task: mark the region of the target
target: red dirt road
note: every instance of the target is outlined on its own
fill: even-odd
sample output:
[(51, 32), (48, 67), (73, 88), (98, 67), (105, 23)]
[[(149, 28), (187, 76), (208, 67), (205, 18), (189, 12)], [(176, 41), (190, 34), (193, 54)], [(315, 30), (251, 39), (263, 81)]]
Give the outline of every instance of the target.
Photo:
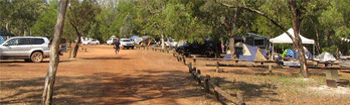
[[(58, 68), (56, 81), (54, 89), (54, 104), (138, 104), (168, 104), (172, 105), (184, 104), (188, 105), (199, 104), (219, 104), (204, 98), (207, 97), (190, 77), (186, 67), (169, 54), (143, 50), (121, 50), (117, 56), (111, 46), (100, 45), (96, 46), (86, 46), (87, 52), (79, 50), (77, 59), (68, 59), (68, 53), (62, 57)], [(45, 59), (43, 63), (27, 63), (22, 60), (0, 60), (0, 104), (39, 104), (41, 100), (41, 94), (43, 89), (44, 81), (48, 67), (48, 59)]]

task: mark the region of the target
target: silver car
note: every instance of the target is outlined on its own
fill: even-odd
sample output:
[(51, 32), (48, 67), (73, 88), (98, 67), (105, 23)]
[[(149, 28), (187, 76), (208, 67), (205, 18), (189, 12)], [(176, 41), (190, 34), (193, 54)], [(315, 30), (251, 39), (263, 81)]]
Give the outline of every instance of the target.
[(0, 44), (0, 58), (3, 59), (25, 59), (25, 61), (40, 62), (45, 58), (50, 57), (50, 54), (49, 41), (46, 37), (26, 36), (22, 37), (12, 37)]

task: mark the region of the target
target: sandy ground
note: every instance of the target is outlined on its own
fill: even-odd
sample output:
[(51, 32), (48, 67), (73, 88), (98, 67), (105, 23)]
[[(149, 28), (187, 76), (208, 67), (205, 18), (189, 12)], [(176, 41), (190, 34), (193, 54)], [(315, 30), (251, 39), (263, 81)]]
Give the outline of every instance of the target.
[[(54, 104), (135, 104), (139, 105), (156, 104), (167, 104), (174, 105), (183, 104), (187, 105), (200, 104), (217, 104), (219, 103), (207, 99), (200, 87), (196, 85), (189, 75), (186, 67), (169, 54), (143, 50), (121, 50), (117, 56), (111, 46), (104, 45), (90, 46), (83, 46), (88, 49), (86, 52), (80, 50), (76, 59), (68, 59), (69, 54), (65, 53), (60, 59), (54, 91)], [(23, 60), (2, 60), (0, 63), (0, 99), (0, 104), (39, 104), (41, 100), (41, 95), (44, 83), (44, 78), (47, 72), (49, 59), (44, 59), (44, 63), (28, 63)]]

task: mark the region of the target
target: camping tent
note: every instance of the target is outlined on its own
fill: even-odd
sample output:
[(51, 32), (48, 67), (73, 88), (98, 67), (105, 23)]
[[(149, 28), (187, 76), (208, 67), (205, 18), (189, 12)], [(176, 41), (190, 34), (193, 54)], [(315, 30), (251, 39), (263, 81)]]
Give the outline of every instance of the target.
[(134, 36), (129, 38), (129, 39), (133, 40), (137, 38), (138, 38), (138, 36)]
[(284, 51), (282, 55), (282, 58), (285, 58), (286, 55), (289, 56), (294, 59), (295, 58), (294, 55), (295, 55), (293, 50), (289, 49), (288, 49)]
[(324, 62), (331, 61), (335, 61), (336, 59), (333, 55), (328, 52), (324, 52), (322, 53), (315, 58), (315, 61)]
[(261, 49), (255, 46), (252, 46), (239, 42), (234, 46), (241, 48), (243, 49), (238, 50), (237, 48), (236, 54), (239, 59), (245, 59), (249, 62), (253, 61), (254, 60), (267, 60), (265, 56), (260, 50)]
[[(270, 42), (273, 43), (293, 43), (292, 39), (285, 33), (282, 34), (274, 38), (270, 39)], [(306, 38), (303, 36), (299, 34), (299, 36), (301, 39), (303, 44), (314, 44), (315, 42), (314, 40)], [(294, 39), (295, 35), (294, 37), (294, 31), (291, 27), (288, 31), (288, 33), (290, 33)]]
[[(293, 43), (292, 39), (285, 33), (282, 34), (274, 38), (270, 39), (270, 42), (274, 44), (275, 43)], [(315, 41), (312, 39), (305, 38), (304, 36), (303, 36), (299, 34), (300, 39), (301, 37), (302, 44), (313, 44), (313, 54), (315, 54), (315, 45), (314, 47)], [(295, 35), (294, 37), (294, 31), (291, 27), (287, 32), (291, 34), (294, 39)]]
[(328, 52), (324, 52), (322, 53), (315, 58), (316, 61), (324, 62), (331, 61), (335, 61), (336, 59), (333, 55)]

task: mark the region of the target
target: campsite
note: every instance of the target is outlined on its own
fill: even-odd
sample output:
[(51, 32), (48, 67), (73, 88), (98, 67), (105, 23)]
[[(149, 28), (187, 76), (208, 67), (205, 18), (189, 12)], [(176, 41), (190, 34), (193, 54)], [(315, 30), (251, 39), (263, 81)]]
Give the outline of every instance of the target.
[(317, 105), (350, 105), (350, 8), (350, 2), (346, 0), (0, 0), (0, 105), (11, 105), (56, 105), (117, 105), (122, 104), (145, 105), (157, 104), (164, 105), (277, 105), (283, 104), (292, 105), (298, 104)]
[[(206, 95), (203, 91), (201, 87), (191, 78), (187, 67), (173, 57), (171, 53), (140, 49), (134, 50), (122, 50), (119, 56), (115, 55), (111, 46), (107, 45), (84, 45), (88, 52), (82, 51), (76, 59), (69, 59), (66, 52), (62, 58), (57, 73), (56, 90), (53, 104), (154, 104), (182, 104), (189, 105), (194, 104), (219, 105), (220, 103), (215, 100), (211, 94)], [(350, 90), (346, 88), (333, 89), (326, 86), (325, 79), (325, 75), (322, 70), (310, 70), (311, 75), (310, 79), (304, 79), (300, 76), (298, 68), (281, 68), (273, 70), (273, 75), (268, 74), (266, 68), (252, 67), (220, 67), (225, 71), (222, 73), (215, 73), (215, 67), (198, 66), (202, 73), (222, 78), (221, 87), (227, 92), (233, 95), (237, 91), (241, 91), (245, 93), (245, 103), (253, 105), (266, 104), (348, 104), (349, 94)], [(27, 63), (22, 60), (5, 60), (0, 61), (1, 97), (1, 104), (37, 104), (41, 102), (41, 93), (44, 82), (44, 77), (47, 73), (48, 59), (44, 59), (44, 63)], [(346, 71), (340, 71), (340, 77), (350, 79), (350, 74)], [(102, 54), (98, 52), (106, 52)]]

